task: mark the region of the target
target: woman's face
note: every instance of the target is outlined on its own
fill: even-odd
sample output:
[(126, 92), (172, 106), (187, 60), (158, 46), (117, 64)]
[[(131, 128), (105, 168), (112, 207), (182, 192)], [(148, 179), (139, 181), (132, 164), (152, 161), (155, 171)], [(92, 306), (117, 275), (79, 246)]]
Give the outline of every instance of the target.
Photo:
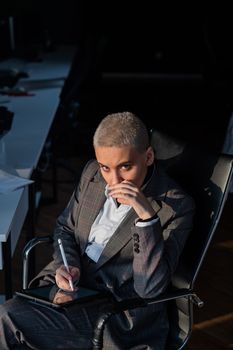
[(103, 177), (108, 185), (111, 186), (120, 183), (125, 180), (127, 180), (133, 183), (140, 188), (142, 185), (144, 180), (147, 173), (147, 169), (154, 161), (154, 153), (152, 148), (150, 147), (143, 152), (139, 152), (136, 148), (130, 146), (112, 147), (107, 147), (99, 146), (95, 148), (96, 159), (100, 166), (100, 170)]

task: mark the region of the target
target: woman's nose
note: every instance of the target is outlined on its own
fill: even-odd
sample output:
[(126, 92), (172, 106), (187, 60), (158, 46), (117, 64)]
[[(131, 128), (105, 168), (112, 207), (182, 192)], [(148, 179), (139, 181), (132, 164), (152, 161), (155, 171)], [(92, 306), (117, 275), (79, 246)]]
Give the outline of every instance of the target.
[(117, 172), (113, 172), (111, 178), (111, 185), (115, 185), (123, 181), (123, 180), (119, 173)]

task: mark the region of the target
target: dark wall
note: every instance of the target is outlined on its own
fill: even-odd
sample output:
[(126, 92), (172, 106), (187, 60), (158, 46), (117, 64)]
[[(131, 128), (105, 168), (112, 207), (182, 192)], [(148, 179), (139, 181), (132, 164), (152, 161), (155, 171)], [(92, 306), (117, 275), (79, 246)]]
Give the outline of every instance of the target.
[(26, 2), (8, 1), (8, 14), (13, 12), (16, 29), (16, 45), (19, 52), (30, 58), (34, 57), (29, 51), (37, 43), (47, 50), (54, 49), (61, 44), (74, 44), (77, 50), (67, 82), (60, 97), (68, 110), (74, 101), (78, 101), (80, 105), (78, 116), (79, 126), (92, 131), (104, 114), (122, 110), (131, 110), (140, 115), (150, 127), (157, 127), (195, 143), (201, 143), (205, 146), (220, 150), (223, 142), (227, 125), (232, 109), (232, 38), (231, 13), (230, 9), (218, 4), (209, 6), (160, 3), (108, 1), (61, 1), (56, 3), (43, 0), (39, 2)]

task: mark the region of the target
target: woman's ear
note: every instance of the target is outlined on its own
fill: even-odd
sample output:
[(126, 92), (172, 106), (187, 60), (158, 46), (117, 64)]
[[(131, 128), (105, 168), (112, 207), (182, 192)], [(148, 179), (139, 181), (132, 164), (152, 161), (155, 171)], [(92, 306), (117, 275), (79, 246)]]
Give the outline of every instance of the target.
[(149, 166), (153, 164), (155, 157), (153, 148), (150, 145), (146, 151), (146, 162), (147, 166)]

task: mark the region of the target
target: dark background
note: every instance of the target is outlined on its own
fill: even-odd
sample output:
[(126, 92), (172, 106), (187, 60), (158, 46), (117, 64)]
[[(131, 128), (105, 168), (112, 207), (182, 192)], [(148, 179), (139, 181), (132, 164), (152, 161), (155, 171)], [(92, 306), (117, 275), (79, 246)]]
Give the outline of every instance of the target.
[[(107, 113), (125, 110), (130, 110), (138, 114), (147, 124), (149, 128), (155, 127), (193, 143), (219, 151), (222, 147), (228, 122), (232, 111), (232, 61), (233, 63), (231, 12), (228, 6), (224, 5), (174, 4), (168, 2), (94, 1), (69, 0), (56, 2), (50, 1), (12, 1), (2, 2), (0, 10), (0, 37), (1, 43), (0, 60), (13, 55), (31, 60), (39, 60), (41, 50), (55, 50), (61, 45), (76, 45), (76, 51), (70, 73), (61, 95), (62, 111), (58, 110), (57, 117), (64, 137), (66, 132), (68, 140), (73, 135), (73, 140), (79, 140), (77, 146), (84, 146), (87, 150), (94, 129), (101, 118)], [(15, 32), (15, 49), (13, 53), (9, 45), (8, 17), (13, 15)], [(73, 149), (68, 142), (64, 152), (71, 154)], [(67, 116), (72, 109), (72, 117), (68, 121)]]

